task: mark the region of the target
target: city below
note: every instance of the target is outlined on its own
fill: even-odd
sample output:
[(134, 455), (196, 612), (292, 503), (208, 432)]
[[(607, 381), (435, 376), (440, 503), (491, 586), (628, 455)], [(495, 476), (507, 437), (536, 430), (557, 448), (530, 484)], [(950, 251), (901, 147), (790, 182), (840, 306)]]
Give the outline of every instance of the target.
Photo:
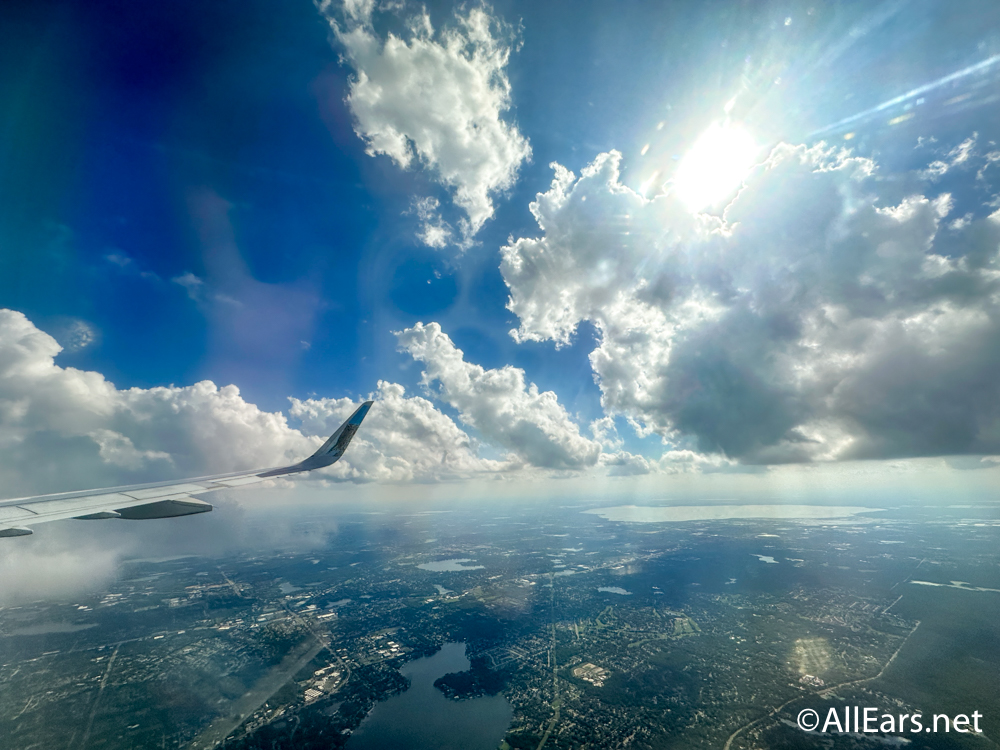
[[(728, 518), (615, 520), (623, 510), (568, 507), (492, 509), (471, 505), (463, 509), (388, 514), (339, 511), (336, 530), (303, 552), (127, 562), (109, 589), (63, 602), (41, 601), (0, 608), (0, 732), (3, 748), (175, 748), (245, 750), (342, 747), (541, 748), (720, 748), (863, 747), (915, 743), (914, 747), (984, 747), (1000, 735), (1000, 572), (995, 563), (998, 525), (990, 508), (853, 510), (843, 517)], [(874, 705), (894, 713), (983, 714), (981, 732), (863, 737), (855, 733), (805, 733), (794, 724), (800, 709)], [(295, 530), (311, 540), (315, 521), (304, 519)]]

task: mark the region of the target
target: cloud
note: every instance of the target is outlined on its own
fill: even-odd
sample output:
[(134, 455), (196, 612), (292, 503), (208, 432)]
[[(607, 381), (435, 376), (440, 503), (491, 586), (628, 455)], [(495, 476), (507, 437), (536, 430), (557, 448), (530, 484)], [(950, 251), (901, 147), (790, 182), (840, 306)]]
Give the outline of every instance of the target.
[(205, 288), (205, 281), (189, 271), (183, 274), (171, 279), (172, 282), (184, 288), (190, 299), (197, 302), (202, 302)]
[[(890, 207), (879, 204), (874, 162), (831, 149), (780, 144), (750, 176), (722, 217), (693, 215), (670, 193), (647, 199), (620, 182), (618, 153), (601, 154), (578, 177), (556, 164), (553, 184), (530, 205), (541, 235), (512, 240), (502, 250), (501, 271), (510, 291), (508, 307), (520, 318), (514, 339), (568, 344), (581, 320), (596, 326), (600, 343), (590, 356), (607, 415), (626, 417), (640, 435), (659, 434), (669, 447), (658, 468), (667, 472), (697, 463), (727, 469), (724, 457), (751, 464), (962, 454), (997, 454), (1000, 440), (1000, 213), (946, 224), (952, 197), (913, 195)], [(949, 156), (956, 165), (968, 160), (973, 143), (965, 142)]]
[(61, 316), (57, 316), (49, 322), (53, 335), (65, 351), (73, 353), (98, 345), (101, 338), (99, 331), (93, 324), (78, 318)]
[(126, 275), (134, 275), (145, 280), (153, 282), (161, 282), (162, 280), (159, 275), (151, 271), (145, 270), (132, 258), (124, 252), (116, 249), (114, 252), (109, 253), (104, 256), (105, 261), (116, 267), (119, 273)]
[(108, 589), (121, 574), (121, 564), (127, 560), (172, 558), (182, 556), (217, 558), (248, 552), (258, 555), (270, 551), (294, 550), (299, 553), (329, 545), (329, 536), (337, 534), (336, 514), (318, 514), (315, 506), (297, 505), (286, 490), (273, 489), (214, 493), (210, 500), (218, 506), (217, 512), (186, 518), (141, 521), (71, 521), (38, 525), (32, 537), (3, 540), (0, 549), (0, 606), (47, 599), (65, 601)]
[[(406, 397), (404, 388), (397, 384), (379, 381), (374, 406), (366, 418), (363, 431), (353, 439), (350, 451), (342, 460), (326, 471), (325, 475), (337, 480), (397, 482), (455, 480), (508, 469), (509, 462), (485, 459), (478, 457), (478, 447), (475, 441), (428, 400), (420, 397)], [(293, 398), (290, 414), (301, 421), (304, 430), (319, 434), (331, 433), (357, 408), (358, 404), (350, 399), (311, 399), (303, 401)]]
[(288, 427), (284, 415), (265, 412), (245, 401), (235, 386), (219, 387), (207, 380), (185, 387), (135, 388), (120, 390), (98, 373), (60, 366), (54, 360), (62, 348), (53, 337), (35, 327), (22, 313), (0, 309), (0, 447), (3, 457), (0, 470), (6, 496), (105, 486), (277, 465), (294, 461), (314, 450), (319, 438), (311, 439)]
[[(453, 201), (467, 215), (460, 223), (464, 241), (469, 240), (494, 213), (493, 196), (513, 186), (520, 165), (531, 156), (530, 144), (514, 125), (501, 118), (510, 107), (510, 84), (505, 71), (511, 49), (502, 37), (511, 36), (502, 23), (480, 7), (456, 14), (454, 27), (435, 33), (426, 11), (410, 20), (408, 40), (390, 33), (383, 39), (377, 35), (372, 25), (373, 3), (353, 0), (338, 7), (332, 0), (320, 2), (320, 11), (329, 22), (335, 40), (355, 72), (347, 98), (357, 134), (365, 141), (369, 155), (385, 154), (403, 169), (417, 161), (430, 171), (441, 184), (453, 191)], [(423, 235), (439, 244), (443, 239), (440, 232)]]
[(179, 276), (172, 278), (171, 282), (185, 289), (188, 298), (210, 310), (214, 310), (222, 306), (238, 309), (246, 307), (243, 302), (227, 294), (214, 290), (201, 278), (190, 272), (186, 272)]
[[(301, 423), (301, 430), (290, 427), (284, 414), (267, 412), (244, 400), (236, 386), (219, 387), (207, 380), (185, 387), (135, 388), (120, 390), (98, 373), (60, 367), (54, 360), (62, 348), (52, 337), (36, 328), (22, 313), (0, 309), (0, 476), (6, 497), (166, 479), (290, 464), (308, 455), (360, 405), (355, 399), (291, 399), (290, 416)], [(504, 471), (517, 461), (481, 459), (477, 442), (424, 397), (407, 397), (402, 386), (381, 380), (373, 397), (376, 402), (345, 458), (333, 467), (309, 476), (354, 482), (445, 481)]]
[(534, 466), (553, 469), (583, 469), (595, 465), (601, 452), (600, 442), (584, 438), (552, 391), (540, 392), (535, 384), (526, 384), (524, 371), (510, 366), (489, 370), (465, 361), (463, 352), (457, 348), (437, 323), (419, 324), (396, 334), (400, 348), (424, 364), (423, 382), (429, 389), (437, 382), (436, 394), (458, 411), (462, 421), (477, 430), (487, 439), (516, 454), (521, 461)]
[(683, 251), (684, 243), (692, 238), (707, 238), (724, 231), (724, 223), (716, 217), (690, 214), (679, 201), (661, 199), (651, 202), (619, 182), (621, 154), (614, 151), (600, 155), (584, 169), (579, 179), (562, 165), (552, 164), (555, 174), (550, 190), (537, 196), (529, 208), (544, 233), (542, 238), (521, 238), (502, 248), (501, 271), (510, 289), (509, 309), (518, 315), (522, 325), (511, 334), (517, 341), (554, 341), (559, 345), (568, 344), (580, 321), (602, 319), (608, 307), (628, 307), (621, 312), (660, 316), (660, 308), (652, 305), (641, 311), (632, 303), (671, 293), (668, 284), (686, 283), (688, 258)]
[[(924, 169), (918, 172), (920, 177), (933, 182), (939, 179), (956, 167), (968, 164), (970, 160), (975, 154), (975, 150), (978, 134), (974, 133), (971, 137), (967, 138), (947, 153), (944, 160), (936, 160), (932, 162)], [(990, 155), (986, 154), (986, 162), (977, 175), (981, 180), (984, 171), (990, 162)]]
[(718, 454), (705, 454), (686, 449), (676, 450), (678, 449), (665, 451), (656, 462), (650, 464), (660, 473), (666, 474), (713, 473), (745, 471), (738, 463)]
[(86, 543), (68, 545), (6, 545), (0, 549), (0, 571), (4, 584), (0, 589), (0, 606), (47, 599), (61, 599), (104, 589), (117, 577), (121, 554), (119, 550)]
[(162, 451), (155, 451), (151, 450), (141, 451), (136, 448), (130, 438), (126, 436), (108, 429), (97, 429), (87, 434), (98, 444), (100, 458), (106, 463), (118, 466), (127, 469), (138, 469), (144, 466), (147, 462), (159, 460), (171, 464), (172, 460), (169, 454)]
[(626, 451), (620, 451), (613, 453), (601, 453), (600, 461), (603, 466), (609, 467), (608, 476), (632, 476), (650, 474), (654, 469), (653, 465), (642, 456), (633, 454)]
[(438, 211), (440, 203), (436, 198), (426, 197), (414, 201), (413, 211), (417, 216), (421, 224), (417, 236), (425, 245), (438, 249), (446, 247), (453, 237), (453, 232), (451, 226), (443, 220)]

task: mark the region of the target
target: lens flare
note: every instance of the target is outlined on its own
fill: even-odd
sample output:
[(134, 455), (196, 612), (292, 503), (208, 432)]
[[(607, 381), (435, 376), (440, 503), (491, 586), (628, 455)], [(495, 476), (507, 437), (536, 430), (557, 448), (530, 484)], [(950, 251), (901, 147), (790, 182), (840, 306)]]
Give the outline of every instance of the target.
[(677, 195), (690, 210), (699, 211), (713, 206), (734, 193), (754, 165), (759, 149), (750, 134), (741, 127), (714, 122), (699, 138), (681, 161), (673, 178), (674, 189)]

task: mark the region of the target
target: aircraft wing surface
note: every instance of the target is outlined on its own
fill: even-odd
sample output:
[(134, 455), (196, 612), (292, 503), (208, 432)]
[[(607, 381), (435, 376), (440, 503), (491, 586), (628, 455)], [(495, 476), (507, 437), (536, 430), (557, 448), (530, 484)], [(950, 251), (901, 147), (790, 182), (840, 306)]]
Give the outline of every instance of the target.
[(275, 477), (302, 472), (331, 465), (341, 458), (373, 403), (369, 401), (362, 404), (313, 455), (293, 465), (192, 478), (171, 482), (163, 482), (0, 500), (0, 537), (24, 536), (32, 533), (31, 526), (39, 523), (73, 518), (88, 520), (119, 518), (137, 520), (173, 517), (211, 511), (214, 506), (194, 496), (217, 490), (236, 488)]

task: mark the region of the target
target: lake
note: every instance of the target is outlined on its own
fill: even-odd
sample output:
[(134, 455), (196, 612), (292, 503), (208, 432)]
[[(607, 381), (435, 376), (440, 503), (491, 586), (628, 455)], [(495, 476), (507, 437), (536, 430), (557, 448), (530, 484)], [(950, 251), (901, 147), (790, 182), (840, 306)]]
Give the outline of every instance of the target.
[(483, 565), (466, 565), (473, 560), (466, 558), (456, 558), (439, 561), (420, 564), (415, 567), (432, 572), (446, 572), (465, 571), (483, 569)]
[(431, 748), (442, 750), (495, 750), (503, 738), (512, 718), (512, 710), (506, 699), (500, 695), (460, 701), (448, 700), (433, 684), (436, 679), (448, 673), (467, 671), (471, 665), (466, 657), (464, 643), (446, 643), (435, 655), (410, 662), (399, 671), (412, 682), (407, 690), (377, 705), (362, 722), (346, 745), (349, 750), (378, 750), (386, 748), (397, 750), (425, 750)]
[(869, 513), (879, 509), (852, 506), (778, 505), (721, 505), (699, 506), (643, 506), (627, 505), (586, 510), (584, 513), (597, 515), (608, 520), (635, 523), (662, 523), (719, 520), (765, 519), (798, 520), (819, 520), (848, 518), (861, 513)]
[(632, 592), (620, 587), (610, 587), (604, 586), (597, 589), (600, 592), (611, 593), (621, 595), (631, 595)]

